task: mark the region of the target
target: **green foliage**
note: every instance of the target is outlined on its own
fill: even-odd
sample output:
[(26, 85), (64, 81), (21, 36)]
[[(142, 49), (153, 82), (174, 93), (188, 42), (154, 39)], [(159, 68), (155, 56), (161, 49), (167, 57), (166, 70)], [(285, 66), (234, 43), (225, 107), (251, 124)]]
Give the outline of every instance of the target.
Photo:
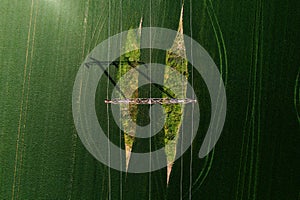
[[(166, 116), (166, 121), (164, 125), (165, 139), (167, 159), (169, 163), (173, 162), (176, 151), (175, 151), (178, 138), (178, 134), (182, 119), (184, 106), (179, 104), (170, 104), (166, 105), (163, 105)], [(179, 73), (183, 75), (183, 78), (188, 79), (188, 68), (187, 70), (188, 63), (185, 57), (185, 50), (182, 32), (178, 31), (177, 37), (176, 37), (173, 45), (170, 50), (167, 51), (166, 58), (166, 65), (177, 71)], [(186, 98), (186, 88), (187, 86), (185, 82), (176, 76), (173, 76), (171, 71), (168, 67), (165, 72), (165, 76), (164, 83), (170, 87), (171, 87), (173, 91), (170, 91), (174, 94), (179, 94), (179, 96), (174, 96), (174, 98)], [(163, 93), (163, 97), (167, 97), (167, 95)], [(180, 22), (179, 26), (183, 25)], [(179, 30), (183, 28), (179, 27)]]
[[(128, 34), (126, 39), (126, 43), (125, 50), (135, 48), (138, 50), (131, 51), (126, 53), (119, 58), (120, 62), (121, 61), (118, 69), (117, 76), (117, 80), (129, 71), (137, 66), (137, 62), (140, 61), (140, 52), (139, 45), (140, 35), (132, 29), (129, 29)], [(133, 104), (129, 104), (129, 111), (127, 110), (127, 106), (125, 105), (120, 105), (121, 112), (122, 124), (125, 127), (126, 131), (130, 129), (131, 133), (124, 133), (125, 144), (131, 149), (133, 144), (135, 131), (135, 127), (128, 127), (130, 126), (128, 122), (130, 120), (134, 120), (132, 121), (136, 122), (137, 112), (137, 105)], [(137, 87), (138, 83), (138, 77), (136, 76), (129, 80), (128, 79), (127, 87)], [(138, 90), (136, 90), (132, 96), (131, 98), (137, 98), (138, 96)], [(120, 98), (122, 98), (121, 95)]]

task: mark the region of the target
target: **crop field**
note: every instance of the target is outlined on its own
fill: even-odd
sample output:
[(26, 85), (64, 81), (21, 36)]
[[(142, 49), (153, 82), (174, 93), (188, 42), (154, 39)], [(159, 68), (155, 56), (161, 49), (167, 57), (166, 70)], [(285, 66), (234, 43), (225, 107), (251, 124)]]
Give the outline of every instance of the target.
[[(299, 148), (300, 136), (300, 38), (300, 1), (294, 0), (249, 1), (233, 0), (135, 0), (0, 0), (0, 200), (64, 199), (159, 200), (199, 199), (296, 200), (300, 198)], [(174, 38), (174, 47), (168, 51), (145, 49), (133, 51), (121, 56), (118, 60), (128, 62), (109, 67), (109, 75), (115, 82), (139, 62), (149, 62), (165, 64), (183, 74), (195, 91), (200, 109), (200, 121), (196, 136), (192, 144), (179, 159), (173, 161), (180, 140), (179, 129), (186, 130), (181, 126), (185, 106), (163, 105), (167, 118), (162, 130), (150, 139), (135, 138), (129, 131), (121, 131), (114, 121), (110, 107), (103, 102), (113, 90), (114, 86), (105, 75), (99, 80), (95, 100), (95, 108), (99, 123), (111, 141), (126, 151), (126, 159), (121, 162), (129, 168), (134, 167), (136, 160), (130, 159), (130, 152), (149, 152), (170, 143), (165, 156), (166, 167), (149, 173), (126, 173), (108, 167), (96, 159), (83, 145), (74, 123), (72, 107), (72, 94), (77, 72), (88, 55), (99, 43), (118, 33), (144, 27), (162, 27), (181, 32), (191, 37), (205, 48), (219, 69), (226, 91), (227, 106), (225, 123), (220, 138), (210, 153), (205, 158), (199, 158), (198, 154), (213, 115), (210, 94), (203, 77), (186, 61), (184, 42), (179, 38)], [(149, 125), (149, 105), (130, 105), (130, 117), (139, 125)], [(167, 90), (149, 84), (138, 89), (131, 97), (166, 97)], [(144, 32), (131, 33), (127, 35), (126, 49), (132, 45), (139, 46)], [(179, 80), (172, 78), (170, 71), (165, 71), (164, 82), (175, 86)], [(127, 85), (136, 86), (141, 77), (135, 77)], [(126, 116), (121, 113), (123, 127), (129, 126)], [(184, 94), (187, 90), (184, 84), (179, 88)], [(173, 52), (185, 52), (178, 58)]]

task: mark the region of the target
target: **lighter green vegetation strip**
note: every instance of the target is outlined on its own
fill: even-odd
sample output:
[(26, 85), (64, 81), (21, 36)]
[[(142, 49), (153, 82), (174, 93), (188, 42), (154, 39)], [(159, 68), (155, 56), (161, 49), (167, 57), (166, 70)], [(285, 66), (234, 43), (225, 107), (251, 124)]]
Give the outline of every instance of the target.
[[(166, 152), (168, 164), (172, 164), (175, 158), (176, 152), (176, 146), (179, 133), (179, 129), (181, 125), (183, 114), (184, 106), (179, 104), (170, 104), (168, 105), (163, 105), (166, 116), (166, 121), (164, 125), (165, 139), (166, 148)], [(180, 17), (178, 32), (173, 45), (167, 52), (166, 57), (166, 65), (171, 67), (171, 69), (174, 69), (184, 76), (184, 78), (188, 79), (188, 63), (186, 59), (186, 53), (183, 36), (183, 31), (182, 16)], [(173, 96), (176, 98), (180, 98), (184, 99), (186, 96), (186, 87), (187, 89), (186, 81), (180, 80), (176, 80), (172, 74), (171, 70), (168, 67), (165, 72), (164, 79), (164, 84), (172, 87), (173, 91), (168, 91), (171, 93), (175, 93), (181, 96)], [(167, 95), (163, 93), (163, 97), (167, 97)]]
[[(131, 28), (128, 32), (125, 49), (130, 49), (133, 45), (137, 50), (125, 53), (125, 54), (120, 57), (120, 63), (118, 72), (117, 76), (117, 80), (118, 80), (129, 71), (133, 68), (134, 68), (138, 65), (138, 61), (140, 61), (140, 51), (138, 47), (139, 47), (140, 43), (140, 34), (133, 31)], [(130, 104), (129, 108), (129, 112), (127, 112), (127, 106), (125, 105), (120, 104), (121, 113), (122, 125), (125, 129), (126, 130), (131, 130), (131, 132), (125, 133), (124, 132), (125, 143), (127, 148), (126, 151), (131, 150), (133, 144), (135, 131), (136, 127), (128, 127), (129, 125), (129, 120), (132, 118), (133, 121), (136, 122), (137, 112), (137, 105), (133, 104)], [(134, 77), (128, 81), (128, 86), (135, 88), (138, 84), (138, 77)], [(132, 98), (137, 98), (138, 96), (138, 90), (136, 90), (132, 96)], [(132, 66), (129, 64), (135, 63), (136, 61), (136, 66)], [(132, 75), (136, 76), (136, 74)], [(122, 98), (121, 95), (120, 98)]]

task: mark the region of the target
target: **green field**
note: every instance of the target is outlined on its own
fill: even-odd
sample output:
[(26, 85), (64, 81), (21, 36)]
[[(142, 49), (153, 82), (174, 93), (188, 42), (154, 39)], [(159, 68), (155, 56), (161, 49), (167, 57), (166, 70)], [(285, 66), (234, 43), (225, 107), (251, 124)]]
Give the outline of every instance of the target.
[[(72, 112), (72, 92), (75, 79), (79, 67), (91, 50), (108, 37), (132, 28), (138, 28), (142, 17), (143, 27), (156, 26), (177, 30), (182, 5), (181, 1), (162, 0), (0, 0), (0, 158), (0, 199), (137, 199), (195, 199), (246, 199), (295, 200), (300, 198), (299, 148), (300, 116), (300, 41), (299, 37), (300, 23), (300, 1), (292, 0), (252, 1), (184, 0), (183, 32), (196, 40), (207, 50), (219, 68), (226, 86), (227, 102), (227, 116), (222, 134), (214, 150), (206, 158), (198, 159), (198, 153), (210, 121), (210, 100), (207, 88), (200, 75), (189, 64), (188, 69), (189, 80), (192, 84), (200, 101), (201, 119), (197, 136), (193, 144), (182, 157), (174, 163), (168, 185), (166, 178), (167, 168), (150, 173), (140, 174), (126, 174), (108, 168), (95, 159), (83, 146), (75, 128)], [(141, 50), (140, 59), (146, 62), (150, 60), (164, 64), (167, 56), (158, 51)], [(109, 132), (114, 133), (110, 139), (124, 148), (124, 137), (112, 121)], [(133, 147), (137, 151), (147, 151), (148, 141), (137, 140)], [(138, 123), (145, 125), (148, 121), (142, 109), (136, 113)], [(106, 79), (100, 79), (97, 95), (106, 94)], [(155, 148), (165, 138), (162, 131), (150, 144)], [(96, 99), (97, 114), (107, 106), (101, 101)], [(150, 94), (146, 87), (138, 93), (143, 96)], [(116, 79), (119, 73), (111, 69), (111, 73)], [(162, 95), (160, 90), (153, 90), (153, 94)], [(105, 121), (98, 120), (107, 127)]]

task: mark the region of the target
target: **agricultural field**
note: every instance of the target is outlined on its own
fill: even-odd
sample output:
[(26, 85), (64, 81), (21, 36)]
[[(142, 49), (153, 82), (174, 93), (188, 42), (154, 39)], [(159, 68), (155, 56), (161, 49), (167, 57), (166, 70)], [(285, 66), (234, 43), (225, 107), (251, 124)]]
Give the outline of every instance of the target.
[[(300, 1), (293, 0), (251, 1), (230, 0), (226, 1), (214, 0), (61, 0), (0, 0), (0, 199), (107, 199), (111, 200), (176, 199), (246, 199), (295, 200), (300, 198), (299, 148), (300, 118), (300, 41), (299, 37), (300, 23)], [(143, 36), (142, 27), (161, 27), (177, 31), (173, 46), (165, 52), (155, 49), (139, 49), (120, 56), (118, 64), (109, 66), (106, 71), (112, 80), (105, 76), (100, 79), (95, 93), (95, 108), (98, 120), (109, 139), (120, 148), (126, 150), (126, 159), (120, 163), (130, 169), (139, 163), (130, 158), (131, 152), (148, 152), (167, 145), (164, 158), (165, 168), (145, 173), (126, 173), (108, 167), (99, 161), (87, 150), (78, 134), (72, 106), (73, 87), (79, 68), (93, 49), (100, 43), (112, 36), (123, 31), (128, 31), (124, 48), (138, 47)], [(166, 64), (180, 73), (192, 86), (196, 94), (200, 112), (199, 128), (191, 146), (176, 160), (181, 140), (179, 133), (189, 129), (182, 125), (185, 107), (177, 104), (162, 105), (167, 119), (161, 131), (149, 140), (134, 137), (135, 127), (126, 132), (121, 130), (114, 121), (110, 108), (104, 101), (112, 92), (116, 82), (126, 73), (141, 62)], [(199, 158), (199, 152), (212, 118), (218, 117), (218, 110), (213, 114), (209, 90), (201, 74), (196, 71), (186, 57), (188, 41), (183, 40), (182, 34), (189, 36), (199, 43), (209, 54), (218, 68), (226, 90), (226, 119), (220, 138), (210, 153), (203, 158)], [(122, 126), (127, 127), (130, 119), (140, 126), (150, 124), (149, 111), (152, 106), (131, 104), (129, 110), (130, 115), (125, 115), (126, 107), (120, 106)], [(175, 91), (149, 84), (136, 90), (132, 97), (149, 97), (166, 98)], [(163, 82), (176, 87), (182, 94), (179, 98), (185, 98), (187, 84), (178, 85), (182, 80), (173, 78), (171, 71), (165, 70)], [(128, 86), (136, 86), (141, 79), (140, 75), (129, 81)]]

